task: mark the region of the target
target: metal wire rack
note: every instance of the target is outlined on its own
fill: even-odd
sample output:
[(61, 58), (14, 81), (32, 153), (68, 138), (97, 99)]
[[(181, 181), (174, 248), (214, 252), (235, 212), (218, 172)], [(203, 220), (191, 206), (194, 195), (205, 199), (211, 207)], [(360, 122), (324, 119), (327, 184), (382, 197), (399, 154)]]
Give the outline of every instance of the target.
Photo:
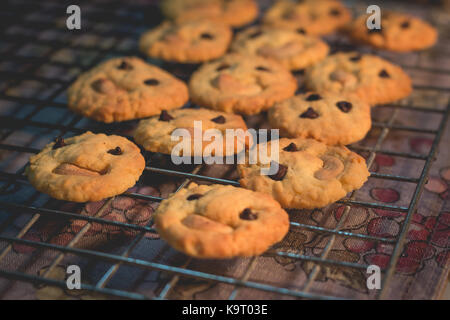
[[(169, 275), (164, 286), (152, 299), (165, 299), (182, 276), (230, 285), (234, 288), (228, 298), (234, 299), (243, 287), (298, 298), (327, 299), (340, 298), (311, 292), (311, 288), (322, 265), (366, 270), (367, 265), (330, 259), (329, 254), (336, 237), (348, 237), (395, 245), (388, 266), (383, 272), (382, 288), (376, 298), (384, 298), (395, 270), (413, 214), (416, 208), (433, 161), (449, 115), (449, 107), (438, 109), (428, 108), (407, 104), (390, 104), (385, 107), (391, 113), (387, 121), (373, 123), (378, 136), (375, 144), (369, 147), (364, 145), (352, 146), (353, 150), (368, 154), (367, 161), (370, 168), (377, 154), (384, 154), (423, 162), (418, 178), (391, 174), (372, 173), (370, 179), (382, 179), (415, 184), (408, 206), (399, 206), (359, 200), (355, 192), (338, 202), (345, 205), (344, 215), (333, 229), (291, 221), (291, 229), (297, 228), (329, 235), (329, 240), (319, 256), (302, 255), (273, 249), (267, 254), (310, 262), (315, 266), (301, 289), (292, 289), (249, 280), (256, 265), (257, 257), (251, 259), (240, 278), (219, 275), (212, 272), (201, 272), (189, 267), (192, 259), (187, 257), (184, 264), (177, 266), (130, 257), (135, 248), (147, 233), (156, 233), (150, 223), (144, 226), (107, 220), (99, 217), (112, 199), (107, 200), (94, 216), (85, 216), (69, 211), (50, 209), (47, 203), (40, 205), (35, 204), (39, 192), (31, 192), (19, 203), (12, 198), (24, 188), (30, 188), (24, 174), (24, 166), (13, 172), (5, 170), (0, 171), (0, 210), (7, 218), (0, 221), (0, 262), (5, 259), (15, 243), (58, 253), (44, 274), (37, 275), (15, 270), (0, 269), (0, 276), (11, 281), (27, 282), (66, 288), (66, 283), (49, 277), (50, 273), (68, 254), (108, 263), (107, 271), (93, 284), (82, 284), (83, 289), (119, 298), (134, 299), (149, 299), (146, 295), (115, 288), (110, 281), (121, 267), (128, 267), (139, 270), (154, 270)], [(58, 136), (79, 134), (88, 130), (95, 132), (116, 132), (117, 126), (90, 123), (90, 127), (80, 126), (83, 121), (82, 117), (72, 114), (62, 122), (36, 120), (36, 116), (46, 108), (50, 107), (61, 113), (66, 109), (66, 104), (61, 96), (79, 73), (92, 67), (109, 56), (140, 55), (135, 48), (125, 45), (130, 38), (136, 39), (142, 31), (160, 20), (155, 4), (139, 2), (133, 4), (114, 1), (83, 1), (80, 5), (83, 9), (83, 31), (65, 31), (66, 6), (62, 2), (52, 1), (9, 0), (3, 3), (0, 22), (1, 26), (0, 47), (2, 60), (0, 66), (0, 114), (5, 103), (12, 103), (25, 109), (17, 115), (1, 115), (0, 151), (17, 154), (33, 154), (40, 151), (36, 148), (8, 143), (7, 139), (17, 131), (26, 128), (50, 130)], [(348, 232), (341, 228), (352, 206), (358, 206), (404, 212), (404, 221), (399, 234), (395, 239)], [(133, 230), (135, 234), (118, 255), (95, 250), (77, 248), (77, 244), (94, 223)], [(70, 220), (82, 220), (86, 223), (69, 243), (63, 246), (43, 241), (33, 241), (22, 238), (42, 217), (56, 217)], [(416, 154), (384, 150), (382, 146), (388, 135), (393, 130), (423, 133), (433, 135), (434, 141), (428, 154)], [(177, 189), (185, 187), (190, 181), (198, 181), (238, 185), (234, 180), (216, 178), (200, 174), (204, 165), (198, 165), (190, 171), (154, 166), (151, 161), (144, 171), (162, 176), (182, 179)], [(438, 126), (432, 129), (394, 124), (399, 112), (422, 112), (439, 116)], [(31, 80), (44, 88), (54, 87), (44, 98), (41, 91), (27, 96), (11, 94), (11, 88)], [(17, 234), (6, 236), (3, 232), (17, 217), (28, 217), (26, 222)], [(403, 67), (430, 73), (450, 75), (450, 70), (422, 66), (415, 64)], [(73, 62), (50, 59), (62, 49), (81, 56)], [(43, 65), (59, 68), (60, 73), (68, 76), (42, 77), (38, 72)], [(135, 193), (126, 193), (127, 197), (158, 203), (163, 198)], [(429, 90), (444, 94), (450, 93), (450, 87), (415, 86), (415, 90)], [(34, 55), (20, 55), (21, 50), (30, 45), (46, 49)], [(94, 44), (83, 44), (82, 38), (90, 35), (98, 39)], [(49, 38), (43, 36), (54, 31), (55, 35)], [(333, 42), (335, 48), (343, 45)]]

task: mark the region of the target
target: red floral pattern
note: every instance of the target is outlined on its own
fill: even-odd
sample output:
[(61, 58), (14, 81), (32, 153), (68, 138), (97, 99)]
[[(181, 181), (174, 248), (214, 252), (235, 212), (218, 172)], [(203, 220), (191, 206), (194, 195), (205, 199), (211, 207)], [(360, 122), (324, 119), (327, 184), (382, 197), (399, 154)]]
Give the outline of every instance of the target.
[[(157, 204), (124, 196), (118, 196), (109, 204), (104, 208), (102, 213), (96, 218), (128, 224), (142, 226), (146, 226), (150, 221), (154, 210)], [(85, 220), (71, 220), (69, 224), (64, 218), (59, 219), (57, 218), (40, 218), (35, 229), (31, 230), (25, 234), (24, 239), (35, 241), (45, 241), (60, 245), (67, 245), (73, 238), (78, 233), (89, 223)], [(114, 237), (123, 236), (130, 237), (136, 234), (138, 231), (125, 227), (93, 222), (84, 235), (80, 245), (88, 247), (102, 243)], [(105, 203), (105, 201), (85, 203), (82, 209), (78, 211), (81, 215), (92, 216), (96, 215)], [(151, 187), (133, 187), (128, 191), (146, 195), (160, 196), (159, 191)], [(13, 248), (16, 253), (28, 253), (33, 252), (36, 248), (24, 245), (14, 244)], [(76, 205), (72, 203), (66, 203), (60, 209), (64, 211), (74, 212)], [(155, 239), (159, 238), (158, 234), (148, 232), (145, 236)]]
[(412, 151), (416, 153), (425, 155), (429, 153), (430, 150), (433, 143), (433, 140), (429, 138), (420, 137), (416, 137), (409, 140)]
[(377, 154), (375, 158), (375, 162), (380, 166), (385, 166), (390, 167), (394, 165), (395, 165), (395, 158), (392, 157), (388, 155), (378, 154)]
[(367, 233), (372, 236), (388, 238), (395, 238), (399, 232), (400, 226), (398, 222), (393, 219), (382, 217), (384, 218), (375, 218), (371, 220), (368, 224), (367, 229)]
[(394, 189), (388, 188), (373, 188), (370, 192), (371, 197), (376, 200), (379, 201), (386, 203), (392, 203), (396, 202), (400, 199), (400, 195), (398, 191)]

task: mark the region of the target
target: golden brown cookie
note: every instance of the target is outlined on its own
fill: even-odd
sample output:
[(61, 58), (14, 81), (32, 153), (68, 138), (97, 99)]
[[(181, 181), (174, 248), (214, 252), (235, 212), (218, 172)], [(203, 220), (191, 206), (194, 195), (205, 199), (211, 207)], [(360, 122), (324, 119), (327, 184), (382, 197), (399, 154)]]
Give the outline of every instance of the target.
[(189, 255), (199, 258), (227, 258), (252, 256), (262, 254), (273, 244), (282, 240), (289, 228), (289, 221), (287, 213), (281, 208), (279, 204), (268, 195), (230, 186), (216, 185), (209, 186), (192, 184), (188, 189), (183, 189), (162, 202), (155, 213), (155, 224), (158, 232), (172, 247)]
[(266, 13), (263, 19), (264, 24), (272, 26), (293, 29), (301, 33), (305, 33), (311, 35), (322, 35), (331, 33), (342, 27), (351, 20), (351, 13), (342, 3), (336, 0), (306, 0), (302, 1), (280, 0), (275, 3)]
[(188, 90), (186, 85), (181, 81), (158, 67), (151, 65), (136, 57), (125, 57), (111, 59), (80, 75), (68, 90), (68, 105), (71, 110), (84, 116), (99, 121), (108, 123), (118, 121), (122, 121), (146, 117), (158, 114), (163, 110), (168, 110), (181, 107), (188, 101)]
[(232, 35), (231, 28), (222, 23), (208, 20), (196, 20), (179, 23), (175, 23), (167, 21), (163, 23), (159, 26), (143, 34), (140, 40), (140, 50), (145, 54), (153, 58), (159, 58), (167, 61), (171, 61), (183, 63), (198, 63), (207, 61), (221, 57), (226, 51), (230, 43)]
[(348, 32), (353, 39), (359, 42), (371, 45), (377, 48), (400, 52), (404, 52), (416, 50), (422, 50), (433, 46), (437, 40), (437, 33), (436, 29), (426, 22), (420, 19), (410, 15), (394, 12), (382, 11), (381, 29), (368, 29), (366, 23), (369, 15), (363, 15), (354, 20), (348, 28)]
[(410, 77), (404, 72), (402, 68), (392, 63), (377, 56), (366, 54), (362, 55), (354, 52), (352, 53), (339, 53), (329, 56), (320, 62), (306, 70), (305, 75), (305, 81), (307, 88), (320, 94), (329, 92), (344, 95), (356, 94), (362, 100), (372, 105), (392, 102), (407, 97), (412, 91), (412, 83)]
[(335, 94), (330, 93), (324, 94), (308, 93), (295, 96), (277, 104), (268, 111), (268, 118), (272, 128), (278, 128), (282, 136), (294, 138), (297, 137), (308, 138), (312, 138), (330, 145), (339, 144), (346, 145), (363, 139), (371, 127), (371, 121), (370, 106), (356, 97), (345, 97)]
[[(262, 163), (238, 165), (241, 186), (252, 190), (269, 194), (285, 208), (310, 209), (323, 207), (344, 197), (349, 192), (360, 188), (364, 183), (369, 175), (365, 161), (362, 157), (342, 146), (329, 146), (316, 140), (299, 138), (293, 139), (281, 138), (279, 142), (279, 157), (277, 162), (273, 160), (267, 164)], [(266, 167), (276, 168), (278, 165), (278, 171), (271, 175), (261, 175), (261, 168)], [(272, 142), (268, 142), (267, 148), (270, 152)], [(274, 159), (271, 153), (268, 157)]]
[(163, 0), (161, 3), (161, 9), (165, 16), (170, 19), (180, 21), (206, 19), (210, 19), (214, 21), (224, 23), (234, 27), (239, 27), (248, 24), (257, 18), (259, 9), (255, 0)]
[[(175, 147), (181, 140), (172, 140), (173, 132), (178, 129), (186, 129), (189, 133), (191, 138), (190, 142), (190, 156), (202, 156), (204, 151), (214, 140), (208, 140), (204, 138), (204, 133), (208, 130), (217, 130), (222, 135), (223, 149), (213, 152), (213, 155), (233, 155), (245, 150), (246, 146), (251, 142), (245, 140), (244, 134), (234, 137), (230, 137), (230, 149), (227, 151), (226, 147), (227, 129), (241, 129), (245, 133), (247, 127), (241, 116), (205, 109), (191, 109), (185, 108), (171, 111), (164, 111), (158, 116), (140, 121), (139, 125), (135, 131), (134, 136), (135, 141), (149, 151), (167, 154), (171, 154)], [(201, 122), (201, 131), (195, 132), (195, 121)], [(200, 148), (195, 148), (195, 141), (200, 141)], [(177, 155), (186, 156), (180, 151), (180, 155), (177, 151)]]
[(57, 199), (78, 202), (97, 201), (123, 193), (135, 184), (144, 170), (145, 160), (137, 146), (125, 138), (113, 135), (97, 134), (87, 132), (82, 135), (65, 139), (59, 139), (45, 146), (40, 153), (31, 157), (29, 161), (29, 165), (26, 170), (26, 174), (30, 182), (36, 189)]
[(231, 50), (242, 54), (257, 55), (269, 58), (273, 58), (287, 68), (294, 70), (304, 69), (325, 58), (328, 53), (329, 49), (328, 45), (320, 39), (315, 37), (299, 33), (294, 30), (255, 26), (247, 29), (238, 34), (232, 44)]
[(203, 107), (224, 111), (230, 113), (234, 112), (247, 115), (254, 114), (271, 107), (275, 103), (290, 97), (294, 94), (297, 87), (297, 81), (289, 71), (274, 60), (261, 57), (237, 54), (229, 54), (218, 60), (205, 64), (196, 71), (192, 76), (189, 83), (190, 94), (193, 102)]

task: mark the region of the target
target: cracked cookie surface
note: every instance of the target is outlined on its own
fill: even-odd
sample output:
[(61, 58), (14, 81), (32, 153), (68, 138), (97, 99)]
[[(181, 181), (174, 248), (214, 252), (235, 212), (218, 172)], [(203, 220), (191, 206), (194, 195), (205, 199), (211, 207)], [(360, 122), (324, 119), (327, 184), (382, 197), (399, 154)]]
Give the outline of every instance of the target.
[(231, 28), (223, 23), (203, 20), (189, 21), (181, 23), (164, 22), (159, 26), (143, 34), (140, 39), (140, 50), (149, 56), (155, 58), (159, 58), (168, 61), (173, 61), (183, 63), (198, 63), (207, 61), (218, 58), (225, 53), (231, 40), (232, 34)]
[(417, 50), (422, 50), (433, 46), (437, 40), (437, 30), (426, 22), (416, 17), (406, 14), (386, 11), (382, 13), (381, 29), (368, 29), (366, 23), (368, 15), (363, 15), (355, 19), (348, 28), (349, 35), (356, 41), (367, 44), (377, 48), (400, 52), (405, 52)]
[(182, 107), (188, 100), (188, 90), (186, 84), (160, 68), (149, 64), (137, 57), (124, 57), (111, 59), (80, 75), (68, 90), (68, 105), (71, 110), (84, 116), (99, 121), (108, 123), (112, 122), (129, 120), (146, 117), (158, 114), (163, 110), (168, 110)]
[(165, 0), (161, 2), (161, 10), (167, 18), (178, 21), (184, 21), (204, 19), (208, 19), (224, 23), (234, 27), (240, 27), (251, 22), (257, 18), (259, 10), (256, 0)]
[[(213, 155), (233, 155), (245, 150), (247, 144), (249, 143), (243, 135), (230, 138), (233, 143), (229, 149), (227, 149), (226, 138), (226, 129), (241, 129), (244, 133), (248, 128), (240, 115), (231, 114), (205, 109), (195, 109), (186, 108), (164, 112), (157, 116), (143, 120), (141, 120), (134, 134), (134, 138), (136, 142), (147, 150), (153, 152), (157, 152), (165, 154), (172, 154), (173, 149), (182, 141), (172, 140), (172, 133), (178, 129), (187, 129), (191, 138), (190, 149), (190, 156), (202, 156), (205, 149), (214, 141), (204, 139), (204, 134), (206, 130), (216, 130), (223, 136), (223, 149), (217, 148)], [(201, 121), (201, 127), (202, 131), (194, 132), (194, 121)], [(196, 150), (195, 146), (196, 140), (200, 146)], [(178, 154), (181, 156), (188, 156), (184, 154)]]
[(57, 199), (78, 202), (97, 201), (123, 193), (135, 184), (144, 170), (145, 160), (137, 146), (124, 137), (87, 132), (81, 135), (65, 139), (59, 139), (45, 146), (41, 152), (31, 157), (29, 161), (29, 165), (26, 170), (26, 174), (30, 182), (36, 189)]
[(409, 96), (412, 91), (412, 82), (409, 76), (404, 72), (402, 68), (386, 60), (374, 55), (352, 52), (348, 53), (339, 53), (329, 56), (305, 71), (305, 83), (308, 89), (319, 93), (335, 93), (343, 95), (349, 95), (354, 94), (364, 101), (372, 105), (393, 102)]
[(289, 228), (289, 221), (287, 213), (281, 208), (279, 204), (268, 195), (232, 186), (214, 185), (201, 185), (191, 184), (189, 188), (181, 190), (162, 202), (155, 213), (155, 226), (161, 237), (169, 243), (172, 247), (189, 255), (200, 258), (221, 258), (244, 257), (262, 254), (273, 244), (282, 240)]
[(300, 32), (312, 35), (322, 35), (331, 33), (342, 27), (351, 20), (351, 15), (349, 10), (341, 3), (335, 0), (310, 0), (300, 1), (282, 0), (275, 3), (265, 14), (263, 20), (264, 24), (283, 28), (294, 29)]
[(193, 102), (201, 106), (231, 113), (237, 113), (249, 115), (258, 113), (271, 107), (275, 103), (290, 97), (294, 94), (297, 87), (297, 81), (290, 71), (274, 60), (258, 56), (243, 55), (235, 53), (227, 55), (220, 59), (203, 65), (193, 74), (190, 80), (189, 85), (190, 94)]
[(356, 97), (345, 97), (334, 94), (326, 94), (308, 93), (295, 96), (277, 104), (268, 111), (268, 117), (271, 127), (280, 129), (281, 136), (295, 138), (295, 137), (308, 138), (312, 138), (330, 145), (339, 144), (346, 145), (363, 139), (371, 127), (371, 121), (370, 106)]
[[(369, 174), (364, 158), (342, 146), (329, 146), (316, 140), (299, 138), (294, 139), (282, 138), (279, 142), (278, 172), (272, 175), (261, 175), (261, 168), (274, 166), (274, 159), (268, 164), (259, 163), (238, 165), (241, 186), (252, 190), (269, 194), (285, 208), (310, 209), (323, 207), (344, 197), (349, 192), (360, 188), (365, 182)], [(267, 145), (267, 150), (271, 150), (271, 141)]]
[(258, 55), (276, 60), (284, 66), (292, 70), (296, 70), (303, 69), (325, 58), (328, 53), (329, 49), (328, 45), (319, 38), (302, 34), (294, 30), (275, 28), (263, 27), (255, 26), (238, 33), (231, 47), (232, 51), (244, 54)]

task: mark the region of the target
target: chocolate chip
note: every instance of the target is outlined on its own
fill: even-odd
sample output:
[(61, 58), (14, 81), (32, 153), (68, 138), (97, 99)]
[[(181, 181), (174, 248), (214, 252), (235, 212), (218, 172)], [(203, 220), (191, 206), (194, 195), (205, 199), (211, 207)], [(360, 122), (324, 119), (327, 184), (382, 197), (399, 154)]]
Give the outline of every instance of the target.
[(240, 219), (245, 220), (256, 220), (257, 218), (257, 214), (253, 213), (250, 208), (247, 208), (239, 215)]
[(119, 64), (118, 69), (123, 70), (131, 70), (133, 69), (132, 65), (126, 62), (127, 61), (122, 61), (120, 65)]
[(203, 39), (208, 40), (213, 40), (214, 38), (214, 36), (212, 34), (208, 33), (203, 33), (199, 36)]
[(359, 55), (359, 54), (355, 56), (354, 56), (349, 59), (350, 61), (357, 62), (361, 60), (362, 56), (363, 55)]
[[(278, 164), (278, 169), (277, 173), (273, 174), (274, 175), (269, 175), (269, 178), (273, 179), (271, 180), (279, 181), (283, 180), (287, 173), (287, 171), (288, 167), (281, 164)], [(277, 163), (273, 161), (271, 163), (271, 167), (276, 166)]]
[(296, 33), (302, 34), (306, 34), (306, 30), (302, 28), (300, 28), (296, 30), (298, 32)]
[(109, 151), (107, 152), (113, 155), (122, 155), (123, 153), (122, 149), (118, 146), (114, 149), (107, 150)]
[(382, 33), (382, 29), (375, 28), (373, 29), (368, 29), (368, 33), (370, 34), (375, 33), (380, 33), (380, 34)]
[(55, 142), (52, 148), (53, 150), (66, 146), (66, 144), (63, 138), (61, 137), (57, 137), (55, 140)]
[(223, 64), (219, 66), (216, 70), (216, 71), (220, 71), (230, 68), (230, 65), (226, 64)]
[(159, 118), (159, 121), (162, 121), (169, 122), (169, 121), (174, 119), (166, 110), (162, 110)]
[(151, 86), (156, 86), (160, 84), (159, 80), (155, 79), (151, 78), (153, 79), (148, 79), (144, 81), (145, 84)]
[(212, 121), (219, 124), (224, 124), (226, 121), (225, 117), (221, 115), (217, 117), (210, 120)]
[(386, 78), (390, 78), (390, 77), (389, 73), (385, 70), (384, 69), (380, 71), (379, 76), (379, 77)]
[(410, 22), (408, 21), (406, 21), (401, 24), (401, 28), (406, 29), (410, 27)]
[(333, 16), (337, 16), (341, 15), (341, 13), (340, 9), (336, 8), (334, 8), (330, 10), (329, 13), (329, 14)]
[(197, 200), (198, 199), (202, 197), (204, 195), (200, 194), (192, 194), (194, 195), (190, 195), (187, 199), (189, 201)]
[(256, 67), (256, 70), (261, 71), (267, 72), (271, 71), (267, 68), (263, 66), (260, 66)]
[(249, 38), (253, 39), (258, 37), (262, 35), (264, 33), (260, 30), (257, 31), (249, 35), (248, 38)]
[(315, 101), (320, 100), (323, 98), (318, 94), (310, 94), (306, 99), (306, 101)]
[(296, 147), (295, 143), (290, 143), (289, 145), (282, 149), (285, 151), (290, 152), (296, 152), (297, 150), (297, 145)]
[(352, 104), (349, 102), (344, 101), (340, 101), (336, 103), (336, 106), (343, 112), (348, 113), (352, 108)]
[(305, 112), (300, 115), (301, 118), (304, 118), (315, 119), (319, 117), (319, 115), (313, 108), (309, 107)]

